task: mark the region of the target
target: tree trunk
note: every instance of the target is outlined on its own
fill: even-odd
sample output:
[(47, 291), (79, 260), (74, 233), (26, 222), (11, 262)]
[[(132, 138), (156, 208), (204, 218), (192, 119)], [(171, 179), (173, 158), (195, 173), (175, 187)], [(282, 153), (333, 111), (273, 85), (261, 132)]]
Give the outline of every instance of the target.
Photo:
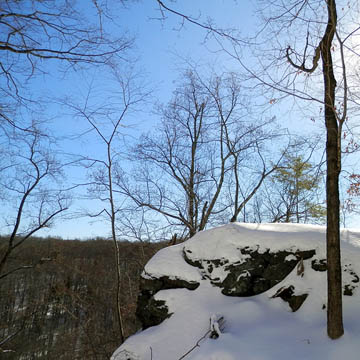
[(112, 167), (111, 146), (111, 142), (107, 142), (107, 151), (108, 163), (107, 167), (108, 173), (109, 193), (110, 211), (111, 231), (112, 239), (114, 247), (115, 263), (116, 269), (116, 302), (118, 323), (120, 336), (120, 343), (124, 343), (125, 337), (123, 318), (121, 308), (121, 270), (120, 251), (116, 236), (116, 217), (115, 204), (113, 196)]
[(328, 286), (327, 332), (330, 339), (336, 339), (342, 336), (344, 332), (343, 326), (342, 309), (342, 291), (341, 268), (340, 239), (340, 214), (339, 191), (339, 178), (341, 163), (341, 157), (339, 142), (339, 132), (335, 106), (335, 95), (336, 81), (334, 76), (331, 49), (337, 23), (336, 3), (335, 0), (328, 0), (327, 4), (328, 14), (328, 24), (323, 38), (320, 45), (323, 69), (324, 87), (325, 117), (325, 121), (327, 136), (326, 150), (327, 174), (326, 186), (327, 206), (327, 230), (326, 234), (327, 246)]

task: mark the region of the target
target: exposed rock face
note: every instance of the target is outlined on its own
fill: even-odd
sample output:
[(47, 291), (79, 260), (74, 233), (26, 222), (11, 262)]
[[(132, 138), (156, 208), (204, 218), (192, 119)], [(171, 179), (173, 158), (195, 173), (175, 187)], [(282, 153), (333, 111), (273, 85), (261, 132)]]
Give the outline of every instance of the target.
[(137, 305), (136, 314), (142, 323), (143, 329), (160, 324), (163, 321), (167, 318), (171, 316), (166, 305), (164, 301), (155, 300), (152, 296), (147, 296), (149, 295), (142, 292), (138, 298), (138, 302)]
[(291, 286), (285, 287), (281, 287), (276, 293), (273, 297), (274, 298), (280, 297), (280, 298), (288, 303), (293, 312), (297, 311), (301, 306), (306, 299), (308, 295), (306, 293), (298, 295), (295, 295), (294, 290), (294, 286), (289, 285)]
[[(288, 332), (288, 328), (293, 326), (296, 331), (310, 319), (316, 323), (317, 330), (308, 335), (317, 337), (326, 321), (327, 282), (326, 241), (326, 228), (318, 225), (290, 224), (264, 224), (232, 223), (200, 232), (185, 242), (162, 249), (147, 263), (142, 274), (137, 314), (142, 322), (144, 328), (152, 328), (126, 340), (113, 356), (112, 360), (178, 359), (186, 357), (208, 359), (220, 344), (221, 350), (218, 354), (221, 358), (237, 359), (241, 353), (251, 353), (255, 330), (264, 344), (268, 344), (269, 324), (284, 337), (288, 336), (287, 344), (293, 343), (293, 332)], [(341, 232), (342, 240), (342, 268), (343, 292), (348, 316), (356, 312), (358, 305), (360, 278), (360, 232), (345, 230)], [(269, 346), (264, 346), (259, 358), (276, 358), (280, 354), (276, 351), (269, 356)], [(314, 349), (309, 358), (316, 358), (319, 349)], [(287, 353), (296, 349), (291, 345)], [(305, 324), (304, 330), (312, 330)], [(274, 319), (282, 319), (274, 324)]]
[(322, 260), (315, 259), (313, 261), (312, 259), (311, 265), (312, 269), (316, 271), (321, 271), (319, 272), (327, 271), (327, 263), (326, 259), (320, 259)]
[(346, 296), (352, 296), (354, 292), (354, 291), (359, 285), (360, 279), (359, 277), (354, 271), (351, 264), (346, 264), (342, 267), (344, 267), (344, 272), (347, 278), (344, 282), (348, 283), (345, 283), (344, 288), (343, 294)]
[(186, 288), (190, 290), (194, 290), (199, 286), (199, 282), (188, 282), (182, 279), (176, 278), (171, 278), (164, 276), (160, 278), (141, 277), (140, 282), (140, 292), (138, 298), (136, 314), (142, 324), (143, 329), (160, 324), (162, 321), (171, 316), (164, 301), (155, 300), (154, 295), (160, 290), (179, 288)]
[[(303, 251), (286, 251), (272, 252), (269, 250), (262, 252), (246, 247), (239, 250), (244, 260), (230, 264), (225, 259), (213, 260), (193, 261), (189, 252), (185, 248), (184, 255), (185, 261), (201, 270), (204, 278), (208, 278), (212, 284), (221, 288), (224, 295), (235, 296), (251, 296), (259, 294), (268, 290), (283, 280), (294, 268), (301, 259), (308, 259), (315, 255), (315, 250)], [(222, 281), (216, 274), (220, 272), (213, 269), (219, 270), (221, 268), (221, 274), (227, 274)]]
[[(296, 268), (295, 276), (304, 277), (304, 271), (327, 272), (327, 264), (324, 253), (317, 254), (318, 246), (309, 246), (297, 248), (296, 241), (286, 247), (278, 246), (276, 242), (272, 242), (270, 246), (263, 240), (252, 243), (251, 238), (252, 233), (248, 233), (249, 240), (244, 242), (236, 231), (236, 226), (227, 225), (226, 237), (221, 238), (221, 227), (218, 231), (217, 237), (220, 241), (214, 241), (214, 237), (209, 237), (209, 232), (204, 232), (196, 239), (161, 250), (146, 266), (140, 282), (140, 294), (138, 300), (137, 315), (142, 324), (144, 329), (159, 324), (172, 315), (166, 303), (157, 299), (155, 295), (161, 290), (179, 288), (194, 290), (204, 281), (208, 281), (214, 286), (219, 287), (224, 295), (242, 297), (258, 295), (269, 290), (281, 282)], [(291, 310), (296, 311), (301, 307), (308, 295), (306, 291), (293, 282), (285, 282), (269, 296), (273, 298), (279, 298), (288, 303)], [(351, 296), (360, 283), (360, 279), (353, 269), (352, 265), (343, 263), (343, 295)], [(265, 232), (263, 238), (267, 237)]]
[[(315, 250), (301, 251), (295, 250), (291, 250), (272, 252), (268, 250), (261, 252), (248, 247), (238, 249), (242, 260), (231, 264), (227, 259), (195, 260), (191, 257), (191, 250), (183, 249), (183, 259), (189, 264), (199, 269), (203, 279), (208, 279), (213, 285), (221, 288), (224, 295), (233, 296), (251, 296), (259, 294), (268, 290), (283, 280), (295, 267), (301, 259), (309, 259), (315, 255)], [(190, 290), (194, 290), (199, 286), (199, 282), (195, 281), (188, 281), (178, 278), (163, 276), (156, 278), (144, 274), (140, 283), (140, 292), (138, 300), (137, 315), (142, 324), (144, 329), (159, 324), (171, 315), (165, 303), (154, 299), (154, 295), (160, 290), (176, 288), (186, 288)], [(293, 311), (298, 310), (306, 298), (306, 294), (303, 296), (294, 295), (291, 289), (279, 295), (283, 300), (288, 302)]]

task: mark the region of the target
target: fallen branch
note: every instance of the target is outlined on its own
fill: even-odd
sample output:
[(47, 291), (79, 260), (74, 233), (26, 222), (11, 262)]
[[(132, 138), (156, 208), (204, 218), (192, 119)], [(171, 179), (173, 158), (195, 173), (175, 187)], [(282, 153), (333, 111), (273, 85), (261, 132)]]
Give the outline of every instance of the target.
[(200, 346), (200, 342), (206, 338), (207, 337), (214, 339), (218, 338), (221, 333), (223, 329), (224, 321), (224, 317), (221, 317), (217, 319), (215, 315), (210, 316), (210, 329), (199, 339), (198, 340), (195, 345), (177, 360), (181, 360), (183, 359), (188, 355), (195, 349)]

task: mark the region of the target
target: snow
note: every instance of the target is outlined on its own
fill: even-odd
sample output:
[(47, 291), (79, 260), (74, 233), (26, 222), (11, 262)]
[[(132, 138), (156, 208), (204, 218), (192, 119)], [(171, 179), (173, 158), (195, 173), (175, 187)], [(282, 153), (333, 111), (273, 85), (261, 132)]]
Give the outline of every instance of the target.
[(289, 255), (285, 257), (285, 261), (288, 261), (297, 260), (296, 256), (292, 254)]
[(143, 272), (142, 277), (147, 278), (159, 278), (165, 275), (173, 279), (178, 279), (185, 280), (189, 282), (194, 281), (201, 281), (201, 275), (198, 269), (186, 263), (183, 258), (183, 244), (179, 244), (174, 246), (173, 246), (162, 249), (157, 253), (155, 255), (146, 265)]
[[(275, 252), (280, 250), (289, 249), (307, 250), (316, 248), (319, 256), (325, 257), (325, 249), (324, 245), (325, 231), (324, 227), (313, 225), (304, 227), (302, 224), (245, 224), (233, 223), (199, 233), (185, 244), (185, 249), (192, 259), (212, 259), (225, 258), (232, 262), (236, 262), (243, 259), (244, 255), (239, 254), (239, 248), (249, 247), (251, 249), (257, 249), (260, 253), (270, 249)], [(202, 245), (206, 242), (206, 246)]]
[[(165, 301), (172, 316), (157, 326), (151, 327), (132, 336), (114, 353), (112, 360), (256, 360), (289, 360), (319, 359), (336, 360), (343, 358), (349, 360), (358, 359), (360, 350), (360, 295), (359, 288), (355, 287), (353, 296), (343, 296), (345, 335), (338, 340), (330, 340), (326, 333), (326, 312), (325, 307), (327, 295), (326, 272), (314, 271), (311, 267), (312, 259), (304, 260), (304, 276), (298, 276), (296, 268), (281, 282), (266, 292), (252, 297), (231, 297), (223, 295), (220, 288), (212, 286), (208, 279), (202, 279), (200, 271), (183, 260), (183, 251), (194, 259), (202, 260), (223, 258), (235, 263), (244, 260), (238, 248), (243, 247), (257, 248), (261, 251), (272, 250), (297, 249), (301, 250), (316, 249), (316, 259), (325, 259), (325, 228), (320, 226), (291, 224), (244, 224), (236, 223), (204, 231), (182, 244), (166, 248), (155, 255), (147, 265), (143, 276), (160, 277), (165, 275), (188, 280), (201, 282), (197, 290), (177, 289), (162, 290), (155, 295), (156, 299)], [(342, 248), (343, 280), (344, 284), (351, 282), (354, 277), (353, 273), (360, 274), (360, 230), (342, 230)], [(272, 298), (280, 288), (293, 284), (296, 294), (308, 293), (308, 297), (297, 312), (292, 312), (288, 304), (278, 297)], [(220, 335), (217, 339), (208, 337), (213, 329)], [(224, 321), (220, 327), (221, 316)]]

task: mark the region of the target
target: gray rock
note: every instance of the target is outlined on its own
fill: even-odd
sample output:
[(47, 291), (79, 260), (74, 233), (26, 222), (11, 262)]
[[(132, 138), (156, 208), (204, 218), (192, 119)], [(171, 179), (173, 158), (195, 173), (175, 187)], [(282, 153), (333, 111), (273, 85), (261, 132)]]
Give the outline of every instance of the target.
[(346, 296), (352, 296), (355, 290), (359, 285), (360, 279), (353, 269), (351, 264), (345, 264), (343, 265), (344, 273), (348, 274), (347, 278), (347, 282), (349, 282), (344, 285), (344, 289), (343, 294)]
[(327, 263), (326, 259), (316, 259), (311, 262), (311, 266), (313, 270), (323, 272), (323, 271), (327, 271)]
[[(183, 255), (184, 259), (187, 263), (200, 269), (203, 279), (207, 279), (215, 286), (220, 287), (223, 294), (230, 296), (252, 296), (265, 292), (283, 280), (295, 267), (301, 259), (308, 259), (315, 255), (315, 250), (302, 251), (296, 250), (289, 250), (274, 252), (268, 250), (265, 252), (259, 252), (251, 248), (246, 247), (238, 250), (242, 255), (246, 255), (244, 260), (234, 263), (230, 263), (228, 259), (191, 259), (191, 250), (184, 250)], [(195, 290), (199, 285), (198, 281), (189, 282), (179, 278), (171, 278), (164, 276), (158, 278), (152, 277), (150, 273), (146, 278), (141, 278), (137, 309), (136, 313), (144, 329), (159, 324), (171, 315), (164, 301), (159, 301), (154, 299), (154, 295), (160, 290), (177, 288), (185, 288), (191, 290)], [(287, 301), (292, 310), (296, 311), (305, 300), (307, 295), (294, 296), (289, 289), (285, 291), (279, 296)], [(221, 279), (215, 275), (215, 269), (222, 270), (221, 272), (226, 274), (225, 278)]]
[(294, 286), (291, 285), (287, 287), (281, 287), (276, 293), (273, 297), (274, 298), (280, 297), (283, 300), (288, 303), (292, 311), (295, 312), (298, 310), (306, 299), (308, 295), (306, 293), (298, 295), (294, 295)]
[(352, 296), (355, 288), (356, 287), (348, 284), (347, 283), (344, 287), (344, 292), (342, 293), (346, 296)]
[(136, 311), (136, 315), (141, 322), (143, 329), (160, 324), (162, 322), (166, 319), (170, 317), (173, 313), (169, 313), (168, 308), (166, 305), (165, 301), (155, 300), (153, 296), (149, 296), (147, 293), (141, 292), (138, 298), (137, 308)]
[(160, 324), (163, 321), (171, 316), (173, 314), (168, 312), (168, 308), (164, 301), (155, 300), (154, 295), (161, 290), (179, 288), (186, 288), (190, 290), (194, 290), (199, 286), (199, 282), (188, 282), (182, 279), (174, 279), (164, 276), (160, 278), (145, 278), (141, 277), (140, 282), (140, 291), (138, 297), (136, 314), (142, 325), (143, 329)]
[[(184, 250), (184, 258), (186, 262), (202, 270), (204, 278), (209, 278), (212, 284), (221, 288), (224, 295), (233, 296), (251, 296), (259, 294), (268, 290), (280, 282), (291, 272), (301, 259), (308, 259), (315, 255), (315, 250), (301, 251), (286, 251), (272, 252), (268, 249), (265, 253), (260, 253), (256, 250), (247, 248), (239, 249), (242, 255), (249, 255), (243, 262), (230, 264), (227, 259), (204, 260), (202, 261), (192, 259)], [(219, 278), (212, 276), (214, 268), (222, 267), (227, 274), (226, 278), (221, 282)], [(289, 256), (289, 261), (285, 259)]]

